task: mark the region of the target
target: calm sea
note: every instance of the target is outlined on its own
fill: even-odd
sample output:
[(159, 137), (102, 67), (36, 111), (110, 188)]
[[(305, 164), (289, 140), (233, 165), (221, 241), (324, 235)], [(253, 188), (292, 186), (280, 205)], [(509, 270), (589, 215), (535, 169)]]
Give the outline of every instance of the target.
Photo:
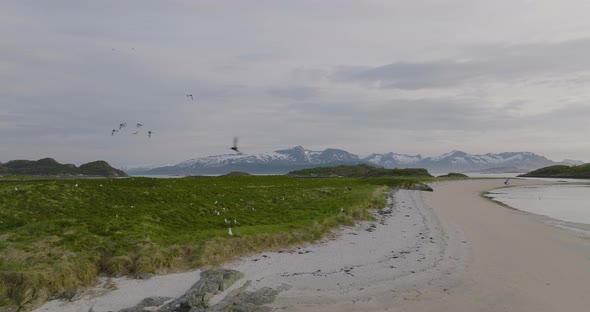
[(543, 215), (556, 219), (571, 222), (590, 224), (590, 180), (547, 179), (555, 183), (542, 185), (516, 186), (494, 190), (485, 195), (516, 209), (536, 214)]

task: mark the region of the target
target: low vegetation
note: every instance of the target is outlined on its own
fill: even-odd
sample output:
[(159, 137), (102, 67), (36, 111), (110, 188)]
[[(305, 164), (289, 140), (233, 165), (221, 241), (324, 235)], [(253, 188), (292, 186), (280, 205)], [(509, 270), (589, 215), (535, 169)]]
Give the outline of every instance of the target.
[[(416, 179), (348, 179), (297, 179), (286, 176), (243, 176), (239, 177), (210, 177), (167, 179), (138, 178), (116, 179), (82, 179), (43, 181), (16, 181), (0, 183), (0, 311), (6, 311), (2, 307), (26, 307), (35, 306), (50, 298), (62, 296), (94, 282), (99, 274), (115, 276), (157, 273), (219, 264), (245, 254), (319, 239), (336, 226), (372, 218), (366, 208), (382, 208), (385, 204), (384, 193), (394, 186), (408, 186), (416, 183)], [(233, 236), (229, 236), (229, 227), (233, 232)]]
[(437, 178), (457, 179), (465, 179), (470, 178), (466, 175), (461, 173), (456, 173), (452, 172), (447, 174), (438, 176)]
[(44, 158), (36, 161), (26, 160), (14, 160), (4, 163), (0, 163), (0, 175), (5, 175), (9, 176), (13, 175), (38, 176), (73, 176), (77, 175), (88, 176), (119, 177), (127, 177), (126, 173), (112, 167), (105, 161), (96, 161), (84, 164), (79, 167), (72, 164), (62, 164), (51, 158)]
[(590, 164), (585, 164), (583, 165), (575, 166), (571, 166), (559, 165), (546, 167), (532, 171), (526, 174), (520, 175), (520, 177), (535, 177), (558, 178), (581, 178), (586, 179), (590, 178)]
[(245, 172), (235, 171), (231, 171), (233, 172), (228, 173), (222, 176), (233, 177), (246, 176), (250, 176), (250, 174)]
[(406, 176), (417, 177), (432, 177), (425, 168), (388, 169), (362, 164), (358, 165), (345, 165), (329, 167), (321, 167), (298, 170), (290, 172), (288, 175), (298, 177), (338, 177), (361, 178), (392, 177), (402, 177)]

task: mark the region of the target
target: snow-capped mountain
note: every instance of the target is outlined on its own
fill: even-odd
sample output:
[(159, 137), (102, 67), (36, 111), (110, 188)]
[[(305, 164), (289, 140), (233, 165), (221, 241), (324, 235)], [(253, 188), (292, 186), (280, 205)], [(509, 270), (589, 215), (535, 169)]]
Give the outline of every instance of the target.
[(561, 162), (561, 163), (565, 165), (574, 166), (583, 165), (584, 163), (583, 161), (577, 160), (566, 159)]
[(474, 155), (459, 151), (453, 151), (437, 157), (427, 157), (415, 165), (426, 168), (432, 171), (439, 172), (450, 172), (454, 171), (459, 172), (474, 171), (502, 167), (512, 167), (527, 170), (531, 170), (555, 164), (556, 163), (542, 156), (528, 152), (510, 152), (495, 154)]
[(390, 152), (385, 154), (372, 154), (362, 160), (368, 163), (386, 168), (393, 168), (412, 167), (416, 164), (423, 160), (422, 155), (417, 155), (413, 156), (411, 155), (399, 154)]
[(582, 164), (584, 162), (568, 160), (561, 162), (555, 162), (544, 157), (530, 152), (509, 152), (494, 154), (490, 153), (482, 155), (469, 154), (461, 151), (454, 150), (448, 153), (435, 157), (422, 158), (420, 155), (414, 156), (390, 153), (386, 154), (375, 154), (363, 159), (369, 163), (387, 168), (404, 168), (408, 167), (425, 168), (432, 172), (460, 172), (479, 171), (497, 168), (511, 168), (526, 172), (532, 170), (547, 166), (559, 164), (572, 165)]
[(283, 174), (293, 170), (322, 166), (349, 165), (363, 163), (388, 168), (425, 168), (432, 172), (457, 172), (480, 171), (495, 168), (515, 168), (526, 171), (557, 164), (573, 165), (583, 163), (579, 161), (573, 161), (555, 162), (544, 157), (530, 152), (511, 152), (495, 154), (474, 155), (455, 150), (437, 157), (428, 157), (424, 158), (420, 155), (410, 155), (391, 153), (375, 154), (362, 158), (341, 149), (327, 149), (323, 151), (315, 151), (307, 150), (300, 146), (268, 153), (252, 154), (230, 154), (204, 157), (188, 160), (177, 164), (147, 169), (128, 169), (128, 173), (135, 174), (193, 175), (210, 174), (224, 174), (233, 171), (242, 171), (257, 174)]
[(186, 175), (209, 174), (224, 174), (233, 171), (241, 171), (258, 174), (282, 174), (294, 170), (319, 166), (327, 166), (349, 164), (357, 164), (362, 162), (357, 156), (342, 150), (336, 149), (327, 149), (323, 151), (315, 151), (307, 150), (300, 146), (297, 146), (289, 149), (279, 150), (270, 153), (250, 154), (228, 154), (191, 159), (172, 166), (161, 167), (145, 171), (131, 169), (127, 171), (133, 174), (173, 174)]

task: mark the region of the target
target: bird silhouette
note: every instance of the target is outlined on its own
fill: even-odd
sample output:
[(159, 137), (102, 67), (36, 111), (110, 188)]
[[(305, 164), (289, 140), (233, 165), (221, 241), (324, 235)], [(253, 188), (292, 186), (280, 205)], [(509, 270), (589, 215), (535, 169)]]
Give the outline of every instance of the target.
[(194, 100), (193, 95), (191, 94), (187, 94), (186, 97), (192, 99), (190, 100)]
[(113, 129), (111, 135), (112, 136), (117, 132), (119, 132), (119, 130)]
[(148, 131), (148, 138), (151, 138), (152, 132), (153, 131)]
[(233, 150), (239, 155), (243, 154), (238, 148), (237, 144), (238, 142), (238, 137), (234, 137), (233, 142), (233, 146), (229, 148)]
[(131, 134), (135, 135), (138, 135), (139, 133), (139, 131), (134, 132)]
[(120, 130), (125, 127), (126, 127), (127, 123), (121, 123), (119, 126), (119, 130)]
[(139, 128), (143, 126), (143, 124), (139, 123), (137, 123), (136, 126), (136, 128)]

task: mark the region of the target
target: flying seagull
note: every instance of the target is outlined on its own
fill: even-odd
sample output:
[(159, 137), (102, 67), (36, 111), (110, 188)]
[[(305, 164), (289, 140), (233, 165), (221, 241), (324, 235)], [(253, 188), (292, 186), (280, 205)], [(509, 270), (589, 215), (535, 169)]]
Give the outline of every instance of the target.
[(187, 94), (186, 97), (191, 99), (192, 101), (194, 99), (192, 94)]
[(127, 123), (121, 123), (119, 126), (119, 130), (120, 130), (125, 127), (126, 127)]
[(134, 132), (131, 134), (135, 135), (138, 135), (139, 133), (139, 131)]
[(237, 152), (238, 154), (239, 155), (244, 154), (240, 151), (239, 150), (237, 146), (238, 141), (238, 137), (234, 137), (233, 142), (233, 146), (229, 148)]
[(136, 128), (139, 128), (143, 126), (143, 124), (139, 123), (137, 123), (136, 126)]
[(117, 132), (119, 132), (119, 130), (113, 129), (111, 135), (112, 136)]

